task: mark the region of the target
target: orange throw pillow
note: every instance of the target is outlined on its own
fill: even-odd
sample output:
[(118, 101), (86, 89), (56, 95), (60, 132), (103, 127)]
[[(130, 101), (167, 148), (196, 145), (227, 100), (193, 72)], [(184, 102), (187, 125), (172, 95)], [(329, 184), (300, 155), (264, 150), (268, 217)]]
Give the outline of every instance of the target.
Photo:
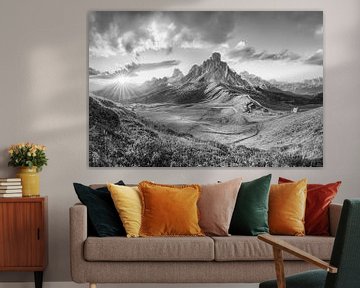
[(200, 185), (191, 185), (177, 186), (156, 184), (148, 181), (142, 181), (138, 186), (141, 192), (142, 202), (142, 222), (140, 232), (140, 236), (146, 237), (147, 236), (204, 236), (198, 223), (199, 221), (197, 204), (200, 194)]
[(307, 189), (307, 180), (304, 179), (297, 182), (282, 184), (275, 184), (271, 185), (269, 197), (269, 225), (270, 233), (273, 234), (288, 235), (303, 236), (305, 233), (304, 221), (305, 215)]
[[(329, 229), (330, 225), (329, 222), (329, 207), (336, 194), (341, 183), (339, 180), (338, 182), (326, 184), (307, 184), (307, 198), (306, 202), (305, 223), (305, 232), (307, 235), (330, 236)], [(285, 178), (279, 177), (278, 184), (286, 183), (292, 183), (293, 181)]]

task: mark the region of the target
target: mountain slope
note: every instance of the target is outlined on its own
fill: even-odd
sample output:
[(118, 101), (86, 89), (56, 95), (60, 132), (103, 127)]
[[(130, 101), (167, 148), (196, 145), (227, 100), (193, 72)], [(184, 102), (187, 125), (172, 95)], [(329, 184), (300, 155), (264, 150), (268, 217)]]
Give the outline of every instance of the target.
[(296, 95), (291, 92), (286, 92), (279, 89), (269, 82), (247, 72), (243, 72), (239, 75), (228, 66), (226, 62), (221, 61), (221, 57), (220, 53), (213, 53), (211, 57), (203, 62), (201, 65), (194, 65), (185, 76), (182, 73), (179, 69), (174, 69), (172, 77), (155, 78), (146, 82), (139, 86), (131, 85), (126, 85), (122, 86), (116, 83), (93, 93), (95, 94), (116, 101), (124, 103), (159, 104), (197, 104), (202, 102), (229, 105), (232, 103), (238, 103), (240, 98), (245, 96), (249, 98), (251, 103), (252, 109), (259, 109), (290, 110), (298, 106), (304, 106), (304, 109), (317, 107), (322, 105), (322, 94), (318, 94), (315, 98), (313, 95)]
[(299, 154), (302, 158), (314, 161), (315, 166), (322, 166), (323, 152), (323, 107), (318, 108), (299, 113), (293, 113), (268, 121), (262, 123), (260, 131), (255, 137), (241, 142), (242, 145), (244, 145), (266, 150), (280, 148), (283, 153)]
[[(267, 151), (246, 147), (241, 145), (233, 146), (224, 145), (210, 141), (202, 141), (185, 134), (180, 134), (142, 118), (119, 103), (99, 98), (93, 95), (89, 95), (89, 162), (91, 167), (208, 167), (226, 167), (230, 166), (241, 167), (256, 166), (261, 167), (270, 165), (274, 167), (289, 166), (299, 166), (299, 159), (290, 155), (286, 155), (280, 150)], [(308, 166), (313, 163), (303, 160), (302, 166)]]

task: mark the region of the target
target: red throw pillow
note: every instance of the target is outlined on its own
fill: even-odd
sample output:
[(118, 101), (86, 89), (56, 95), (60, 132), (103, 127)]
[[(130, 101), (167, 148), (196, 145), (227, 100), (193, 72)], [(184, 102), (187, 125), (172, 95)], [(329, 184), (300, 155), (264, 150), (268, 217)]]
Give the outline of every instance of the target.
[[(338, 188), (342, 181), (338, 181), (338, 182), (326, 184), (307, 184), (307, 195), (305, 217), (305, 234), (308, 235), (329, 236), (329, 207), (331, 202), (337, 194)], [(279, 177), (278, 184), (286, 183), (293, 182), (293, 181), (285, 178)]]

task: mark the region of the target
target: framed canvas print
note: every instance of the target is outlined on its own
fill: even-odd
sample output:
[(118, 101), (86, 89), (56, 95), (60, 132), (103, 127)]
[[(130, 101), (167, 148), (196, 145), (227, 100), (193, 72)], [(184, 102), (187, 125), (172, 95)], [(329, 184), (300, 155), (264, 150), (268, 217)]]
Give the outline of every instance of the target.
[(89, 65), (88, 69), (89, 87), (89, 167), (319, 167), (323, 166), (323, 13), (319, 11), (271, 11), (267, 12), (245, 11), (226, 12), (218, 11), (186, 12), (118, 11), (95, 11), (88, 14)]

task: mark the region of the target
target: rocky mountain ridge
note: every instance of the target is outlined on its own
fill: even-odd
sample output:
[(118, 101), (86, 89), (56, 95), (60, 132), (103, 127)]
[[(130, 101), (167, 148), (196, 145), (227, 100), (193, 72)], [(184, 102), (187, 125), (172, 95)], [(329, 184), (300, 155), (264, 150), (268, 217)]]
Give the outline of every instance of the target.
[[(176, 67), (170, 77), (154, 78), (140, 85), (136, 85), (128, 83), (126, 87), (121, 87), (117, 82), (99, 91), (95, 91), (94, 94), (119, 102), (148, 104), (157, 103), (187, 104), (204, 103), (212, 103), (215, 105), (227, 104), (225, 105), (247, 105), (250, 103), (243, 103), (246, 96), (246, 102), (253, 102), (256, 107), (284, 110), (290, 110), (294, 107), (311, 104), (322, 104), (322, 93), (301, 95), (296, 93), (281, 90), (270, 82), (247, 72), (237, 73), (229, 67), (227, 63), (221, 60), (221, 54), (216, 52), (200, 65), (193, 65), (186, 76)], [(318, 96), (314, 101), (313, 96), (316, 95)]]
[(273, 80), (270, 80), (269, 83), (275, 87), (281, 90), (291, 92), (291, 93), (307, 95), (312, 94), (318, 94), (323, 92), (323, 80), (322, 76), (317, 78), (311, 79), (307, 79), (303, 81), (299, 82), (289, 82)]

